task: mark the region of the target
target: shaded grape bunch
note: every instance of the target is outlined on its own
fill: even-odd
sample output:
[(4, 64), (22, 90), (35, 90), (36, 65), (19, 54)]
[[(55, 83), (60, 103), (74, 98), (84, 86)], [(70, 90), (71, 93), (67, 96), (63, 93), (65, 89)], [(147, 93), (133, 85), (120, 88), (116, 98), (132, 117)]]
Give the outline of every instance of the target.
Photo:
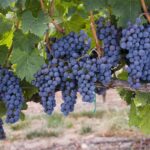
[(6, 118), (6, 122), (9, 123), (14, 123), (19, 120), (20, 115), (22, 106), (24, 100), (22, 92), (22, 90), (19, 85), (19, 80), (18, 78), (14, 76), (13, 72), (12, 72), (7, 69), (0, 67), (0, 99), (2, 99), (5, 104), (7, 111)]
[(149, 59), (150, 54), (149, 49), (150, 51), (150, 27), (145, 26), (141, 24), (141, 21), (138, 17), (135, 24), (133, 24), (129, 23), (127, 28), (122, 31), (121, 46), (122, 48), (127, 50), (128, 52), (127, 56), (126, 56), (129, 62), (127, 68), (126, 68), (128, 72), (129, 76), (128, 77), (128, 81), (131, 87), (138, 89), (140, 86), (140, 81), (141, 79), (144, 80), (150, 79), (149, 69), (150, 67), (149, 68), (150, 57)]
[(100, 82), (104, 85), (108, 85), (111, 81), (112, 76), (112, 72), (111, 70), (112, 68), (117, 66), (119, 62), (120, 58), (120, 45), (119, 40), (120, 32), (115, 26), (110, 23), (112, 22), (107, 21), (106, 22), (104, 18), (100, 18), (97, 22), (96, 20), (96, 28), (98, 39), (102, 42), (103, 56), (98, 59), (97, 62), (99, 74), (98, 77), (99, 82)]
[(2, 140), (6, 138), (6, 137), (3, 126), (3, 122), (1, 118), (0, 119), (0, 140)]

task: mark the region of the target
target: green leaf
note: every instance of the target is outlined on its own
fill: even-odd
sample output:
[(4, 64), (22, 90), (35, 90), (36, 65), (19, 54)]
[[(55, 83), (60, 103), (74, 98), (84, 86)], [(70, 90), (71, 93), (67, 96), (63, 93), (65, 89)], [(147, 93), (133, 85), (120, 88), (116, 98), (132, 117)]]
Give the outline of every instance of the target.
[(150, 134), (150, 104), (148, 105), (146, 105), (140, 109), (140, 114), (141, 120), (140, 121), (140, 125), (139, 125), (142, 131), (146, 134)]
[(12, 23), (6, 19), (5, 18), (1, 13), (0, 16), (0, 40), (2, 40), (5, 33), (7, 33), (11, 31), (12, 27)]
[(128, 79), (128, 72), (127, 71), (123, 71), (117, 76), (118, 78), (118, 79), (127, 81)]
[(0, 103), (0, 118), (2, 118), (6, 113), (6, 109), (5, 105), (1, 100)]
[(33, 34), (29, 33), (30, 34), (23, 34), (21, 30), (17, 30), (14, 35), (13, 43), (14, 51), (17, 49), (21, 50), (22, 51), (26, 51), (30, 52), (34, 50), (35, 49), (35, 45), (39, 42), (39, 38)]
[(85, 19), (80, 16), (81, 15), (75, 14), (71, 17), (71, 19), (66, 21), (65, 23), (64, 21), (64, 29), (65, 27), (68, 31), (69, 33), (71, 31), (78, 32), (83, 28), (85, 28)]
[(27, 11), (23, 13), (22, 18), (22, 28), (24, 32), (28, 32), (31, 31), (29, 32), (36, 34), (34, 35), (40, 36), (40, 37), (44, 35), (44, 34), (48, 28), (48, 24), (50, 20), (47, 14), (46, 16), (43, 12), (39, 12), (38, 16), (35, 18), (30, 11)]
[[(34, 17), (38, 17), (37, 16), (39, 12), (40, 10), (41, 12), (41, 9), (40, 0), (35, 0), (37, 1), (33, 0), (26, 0), (25, 6), (27, 11), (28, 10), (31, 11)], [(19, 0), (19, 1), (20, 1), (21, 0)]]
[(128, 104), (132, 104), (131, 103), (134, 97), (135, 93), (132, 91), (127, 90), (123, 89), (118, 89), (119, 94), (123, 100), (124, 99)]
[(132, 125), (136, 126), (136, 127), (140, 128), (140, 130), (146, 134), (150, 134), (150, 104), (148, 104), (144, 106), (140, 107), (136, 107), (136, 106), (133, 101), (130, 108), (129, 119), (129, 124)]
[(3, 46), (0, 46), (0, 65), (4, 65), (6, 59), (8, 55), (8, 49), (5, 45), (1, 45)]
[(24, 121), (25, 119), (25, 114), (22, 112), (21, 111), (20, 117), (21, 121)]
[(3, 34), (3, 39), (0, 40), (0, 45), (6, 45), (9, 49), (11, 47), (13, 40), (13, 31), (9, 31), (11, 32), (5, 32), (7, 33)]
[(140, 119), (140, 118), (137, 113), (137, 109), (134, 103), (133, 101), (130, 107), (129, 120), (129, 124), (132, 125), (139, 127)]
[(0, 0), (0, 7), (3, 7), (1, 8), (6, 9), (6, 8), (11, 6), (18, 0)]
[(85, 9), (88, 11), (92, 10), (101, 9), (107, 6), (107, 1), (109, 0), (82, 0), (83, 4), (85, 5)]
[(24, 80), (21, 84), (21, 86), (23, 90), (25, 99), (28, 100), (30, 100), (34, 94), (38, 93), (38, 89), (36, 87), (25, 81)]
[(128, 21), (135, 22), (135, 20), (141, 13), (141, 7), (140, 0), (109, 0), (109, 4), (111, 5), (112, 9), (112, 13), (118, 18), (118, 22), (119, 26), (126, 26)]
[(146, 93), (136, 92), (136, 95), (134, 99), (135, 104), (137, 107), (147, 105), (145, 104), (150, 104), (150, 93)]
[(43, 58), (37, 54), (36, 50), (35, 49), (30, 52), (26, 51), (23, 51), (19, 49), (15, 49), (12, 54), (11, 61), (13, 64), (17, 64), (16, 69), (16, 73), (18, 76), (19, 77), (23, 80), (25, 77), (26, 81), (32, 82), (31, 81), (33, 80), (33, 76), (40, 68), (44, 62)]

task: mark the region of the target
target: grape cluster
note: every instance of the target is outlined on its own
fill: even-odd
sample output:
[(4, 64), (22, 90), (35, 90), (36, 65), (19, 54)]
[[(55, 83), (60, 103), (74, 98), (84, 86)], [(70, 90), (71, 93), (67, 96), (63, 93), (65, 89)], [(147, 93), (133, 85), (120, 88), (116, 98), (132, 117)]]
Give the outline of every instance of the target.
[[(70, 57), (72, 57), (77, 58), (81, 56), (87, 52), (88, 49), (89, 51), (91, 41), (88, 37), (86, 33), (85, 35), (85, 32), (81, 30), (79, 34), (72, 32), (69, 34), (57, 40), (56, 41), (52, 46), (51, 53), (54, 57), (55, 58), (62, 58), (62, 59), (66, 58), (70, 59)], [(49, 54), (48, 55), (49, 57)]]
[(89, 58), (84, 59), (79, 62), (79, 70), (78, 70), (76, 78), (78, 82), (78, 90), (79, 92), (82, 96), (82, 100), (85, 102), (93, 102), (95, 97), (95, 82), (97, 81), (96, 74), (97, 69), (96, 60), (97, 62), (96, 58), (92, 58), (88, 57)]
[(129, 23), (127, 28), (122, 31), (121, 46), (122, 48), (127, 50), (128, 52), (127, 56), (126, 57), (128, 61), (128, 65), (126, 69), (127, 69), (129, 75), (128, 80), (130, 86), (136, 89), (138, 89), (140, 86), (140, 80), (149, 80), (150, 82), (150, 73), (149, 69), (150, 69), (149, 65), (150, 59), (150, 37), (150, 28), (149, 26), (145, 26), (141, 24), (141, 21), (138, 17), (135, 24), (133, 24)]
[(46, 64), (43, 65), (41, 69), (35, 75), (35, 80), (31, 83), (34, 85), (39, 89), (39, 95), (41, 96), (42, 104), (44, 108), (44, 110), (47, 114), (51, 114), (53, 112), (55, 105), (56, 107), (55, 96), (55, 92), (58, 85), (60, 85), (61, 81), (60, 73), (58, 67), (57, 68), (58, 60), (54, 58), (52, 61), (50, 61), (48, 65)]
[(76, 104), (77, 95), (77, 91), (76, 84), (75, 80), (68, 80), (70, 81), (62, 82), (61, 87), (62, 94), (63, 100), (64, 101), (61, 105), (61, 111), (66, 117), (71, 111), (72, 113), (74, 109), (74, 105)]
[(98, 35), (99, 40), (101, 40), (103, 44), (102, 48), (104, 53), (103, 56), (98, 59), (97, 62), (99, 72), (98, 79), (103, 85), (107, 85), (109, 84), (111, 80), (111, 76), (112, 72), (111, 69), (114, 67), (116, 67), (120, 59), (120, 50), (119, 35), (120, 33), (118, 29), (108, 21), (104, 21), (106, 20), (104, 18), (100, 18), (97, 22), (96, 20), (97, 29), (96, 27), (97, 33), (97, 37)]
[(3, 122), (1, 118), (0, 119), (0, 140), (2, 140), (6, 138), (5, 133), (3, 127)]
[(6, 122), (9, 123), (16, 123), (14, 122), (18, 121), (20, 114), (23, 102), (24, 101), (22, 91), (19, 85), (19, 79), (15, 77), (13, 73), (10, 71), (4, 68), (0, 67), (0, 100), (1, 98), (4, 102), (6, 106), (7, 112)]

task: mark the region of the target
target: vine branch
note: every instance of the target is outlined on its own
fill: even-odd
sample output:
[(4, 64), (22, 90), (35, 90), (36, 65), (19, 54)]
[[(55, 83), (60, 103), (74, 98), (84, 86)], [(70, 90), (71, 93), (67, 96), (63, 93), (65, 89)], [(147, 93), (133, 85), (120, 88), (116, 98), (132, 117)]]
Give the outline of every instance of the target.
[(144, 12), (144, 14), (146, 17), (149, 23), (150, 23), (150, 16), (147, 9), (145, 2), (145, 0), (140, 0), (141, 2), (142, 7)]
[(45, 8), (43, 0), (40, 0), (41, 7), (44, 12), (45, 10)]
[(53, 0), (50, 2), (50, 4), (49, 13), (51, 17), (54, 15), (54, 5), (55, 1)]
[(102, 56), (103, 52), (103, 51), (99, 43), (99, 42), (96, 32), (95, 23), (93, 13), (94, 12), (90, 11), (90, 24), (92, 32), (96, 45), (97, 53), (98, 53), (98, 57)]
[(132, 91), (137, 91), (144, 92), (145, 93), (150, 92), (150, 83), (142, 83), (140, 88), (136, 90), (136, 89), (130, 87), (129, 83), (127, 81), (119, 80), (113, 80), (110, 86), (107, 87), (103, 85), (100, 83), (96, 83), (96, 87), (100, 87), (113, 88), (121, 88)]

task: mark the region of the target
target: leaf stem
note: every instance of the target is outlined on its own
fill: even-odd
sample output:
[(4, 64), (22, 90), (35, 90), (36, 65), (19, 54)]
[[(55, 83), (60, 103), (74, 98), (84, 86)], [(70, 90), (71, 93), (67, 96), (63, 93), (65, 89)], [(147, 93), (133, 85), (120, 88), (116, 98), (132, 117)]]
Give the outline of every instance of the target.
[(102, 56), (103, 52), (103, 51), (99, 43), (98, 37), (97, 37), (95, 25), (93, 13), (94, 12), (90, 11), (90, 24), (92, 32), (96, 45), (97, 53), (98, 53), (98, 57)]
[(144, 11), (144, 15), (145, 15), (149, 23), (150, 23), (150, 16), (147, 9), (145, 2), (145, 0), (140, 0), (141, 2), (142, 7)]

